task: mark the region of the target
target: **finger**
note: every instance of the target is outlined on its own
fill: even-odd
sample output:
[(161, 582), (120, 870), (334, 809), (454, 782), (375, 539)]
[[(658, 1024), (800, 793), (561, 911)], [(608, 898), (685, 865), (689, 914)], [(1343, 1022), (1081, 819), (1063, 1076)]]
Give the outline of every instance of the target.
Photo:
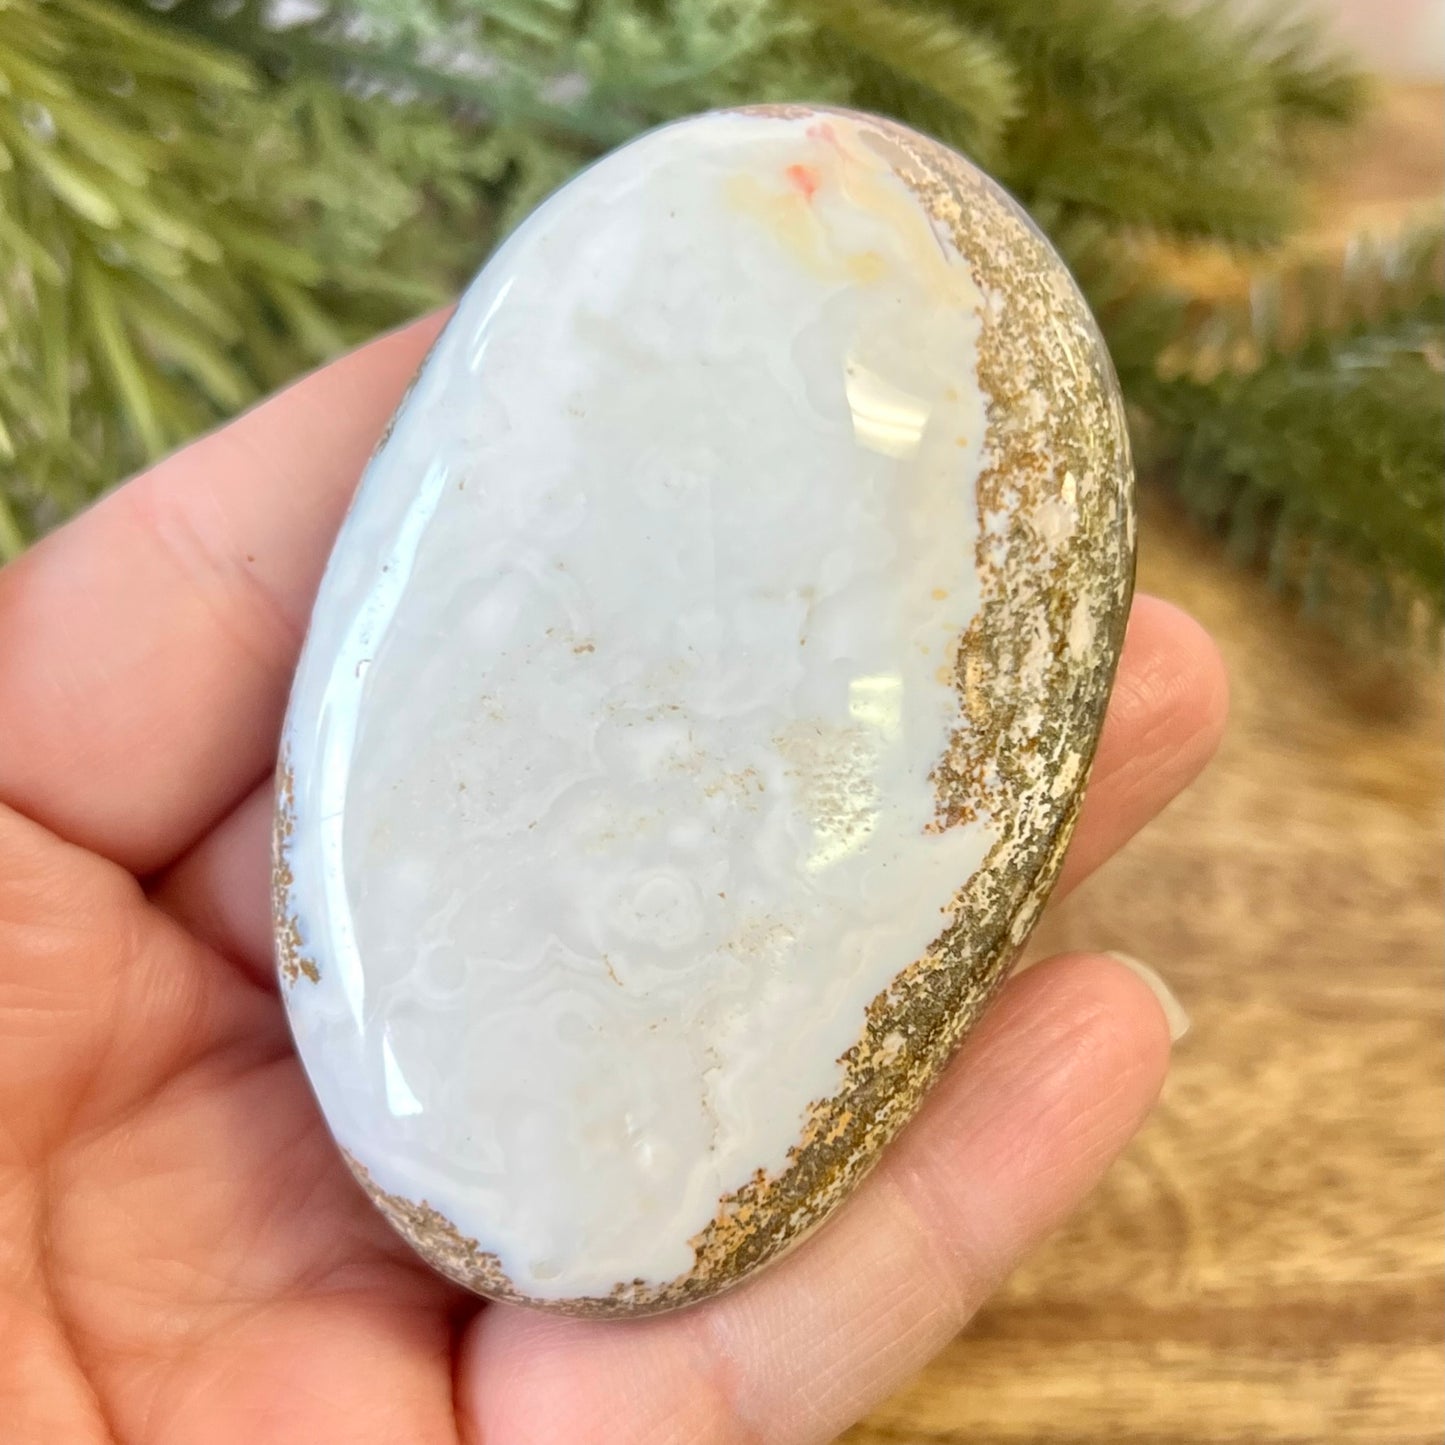
[(250, 977), (270, 988), (275, 986), (270, 887), (270, 858), (274, 789), (270, 779), (252, 790), (223, 821), (151, 884), (151, 900), (196, 936), (241, 966)]
[(828, 1441), (913, 1372), (951, 1337), (1024, 1254), (1050, 1232), (1090, 1190), (1152, 1106), (1167, 1065), (1168, 1031), (1158, 1003), (1140, 979), (1104, 958), (1074, 956), (1033, 969), (1009, 986), (917, 1119), (899, 1138), (852, 1202), (800, 1250), (737, 1291), (685, 1312), (624, 1324), (570, 1320), (500, 1305), (481, 1314), (465, 1340), (456, 1383), (461, 1413), (475, 1441), (522, 1439), (541, 1445), (586, 1439), (600, 1445), (731, 1445), (765, 1439), (773, 1445)]
[(1099, 867), (1195, 779), (1214, 754), (1223, 736), (1228, 710), (1228, 682), (1223, 660), (1210, 635), (1189, 614), (1161, 599), (1145, 595), (1136, 598), (1080, 818), (1055, 893), (1061, 897)]
[(0, 1120), (0, 1178), (8, 1165), (43, 1159), (61, 1135), (82, 1135), (133, 1109), (212, 1051), (278, 1053), (287, 1045), (273, 999), (231, 971), (216, 966), (203, 946), (146, 903), (135, 879), (122, 869), (50, 834), (38, 824), (0, 805)]
[[(1070, 887), (1114, 852), (1198, 773), (1217, 745), (1224, 721), (1225, 687), (1220, 656), (1205, 632), (1181, 611), (1152, 597), (1138, 596), (1135, 602), (1089, 793), (1059, 887)], [(271, 802), (270, 786), (265, 784), (160, 880), (154, 896), (165, 909), (259, 978), (272, 977), (267, 875)]]
[(0, 799), (65, 837), (142, 873), (176, 856), (254, 785), (273, 759), (289, 679), (319, 576), (347, 501), (386, 419), (440, 323), (433, 317), (405, 328), (327, 367), (124, 486), (0, 572), (0, 738)]

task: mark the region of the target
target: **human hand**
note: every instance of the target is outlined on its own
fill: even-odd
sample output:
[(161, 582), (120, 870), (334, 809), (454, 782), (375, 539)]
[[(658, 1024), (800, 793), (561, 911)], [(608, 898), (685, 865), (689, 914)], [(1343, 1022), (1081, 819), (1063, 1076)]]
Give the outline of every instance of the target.
[[(438, 324), (434, 317), (370, 345), (152, 469), (0, 572), (0, 1333), (0, 1413), (6, 1445), (230, 1445), (433, 1445), (645, 1445), (826, 1442), (940, 1348), (1020, 1258), (1078, 1204), (1148, 1111), (1166, 1068), (1169, 1036), (1158, 1004), (1139, 979), (1103, 956), (1055, 958), (1009, 984), (912, 1125), (830, 1225), (753, 1281), (687, 1312), (598, 1324), (481, 1303), (450, 1286), (409, 1253), (352, 1181), (328, 1137), (291, 1047), (271, 963), (267, 870), (271, 773), (289, 679), (326, 553), (365, 458)], [(1198, 627), (1163, 602), (1137, 599), (1092, 782), (1061, 890), (1096, 868), (1194, 776), (1218, 741), (1226, 691), (1216, 652)]]

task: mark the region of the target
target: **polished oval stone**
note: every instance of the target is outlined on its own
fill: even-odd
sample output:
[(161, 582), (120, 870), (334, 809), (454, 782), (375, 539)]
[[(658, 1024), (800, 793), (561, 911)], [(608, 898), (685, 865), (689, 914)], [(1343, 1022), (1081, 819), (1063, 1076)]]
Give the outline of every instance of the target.
[(650, 133), (573, 180), (515, 232), (466, 293), (364, 476), (321, 585), (284, 732), (273, 890), (280, 972), (296, 1043), (327, 1121), (352, 1170), (396, 1228), (439, 1269), (480, 1293), (582, 1313), (634, 1313), (693, 1301), (730, 1285), (795, 1242), (845, 1197), (912, 1113), (1005, 971), (1043, 904), (1077, 813), (1118, 652), (1133, 576), (1131, 472), (1118, 390), (1093, 321), (1064, 267), (1011, 200), (958, 156), (894, 124), (846, 112), (772, 108), (706, 115)]

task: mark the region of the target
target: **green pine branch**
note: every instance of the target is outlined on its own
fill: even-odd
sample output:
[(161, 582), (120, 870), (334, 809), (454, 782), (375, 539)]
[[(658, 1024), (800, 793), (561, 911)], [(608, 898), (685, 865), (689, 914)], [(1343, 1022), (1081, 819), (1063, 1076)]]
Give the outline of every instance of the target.
[(817, 23), (820, 53), (855, 78), (852, 99), (869, 109), (913, 117), (917, 125), (984, 162), (996, 156), (1005, 129), (1019, 116), (1023, 104), (1017, 69), (999, 43), (986, 34), (927, 7), (891, 0), (886, 5), (862, 0), (801, 0), (801, 8)]
[(1364, 77), (1342, 52), (1328, 48), (1323, 42), (1318, 22), (1301, 15), (1291, 15), (1288, 10), (1276, 18), (1267, 13), (1244, 33), (1251, 52), (1265, 68), (1279, 112), (1287, 122), (1321, 123), (1334, 126), (1345, 125), (1359, 118), (1368, 101), (1369, 87)]
[(1365, 91), (1353, 68), (1322, 45), (1318, 25), (1275, 13), (1245, 21), (1228, 0), (1167, 7), (1122, 0), (690, 0), (323, 0), (278, 33), (268, 1), (10, 0), (0, 6), (0, 557), (12, 553), (117, 476), (229, 414), (299, 370), (457, 288), (512, 223), (592, 157), (649, 125), (708, 107), (782, 98), (842, 102), (890, 113), (982, 159), (1022, 200), (1067, 256), (1102, 321), (1152, 474), (1170, 481), (1198, 517), (1312, 607), (1387, 620), (1440, 616), (1440, 359), (1445, 346), (1437, 240), (1360, 250), (1342, 272), (1297, 269), (1256, 291), (1252, 309), (1206, 308), (1160, 284), (1153, 263), (1156, 237), (1267, 251), (1297, 226), (1311, 133), (1355, 119)]
[(447, 21), (440, 12), (419, 30), (356, 25), (354, 10), (336, 0), (323, 0), (308, 17), (278, 30), (271, 24), (268, 0), (237, 0), (221, 7), (212, 0), (178, 0), (157, 14), (159, 24), (241, 54), (273, 81), (282, 82), (300, 76), (322, 78), (338, 88), (362, 82), (373, 91), (463, 108), (497, 124), (529, 127), (540, 135), (592, 153), (624, 142), (638, 127), (626, 115), (595, 106), (585, 96), (558, 103), (547, 99), (547, 82), (561, 75), (561, 67), (540, 63), (547, 53), (518, 45), (526, 30), (518, 19), (525, 6), (516, 2), (505, 7), (508, 25), (496, 20), (494, 3), (471, 14), (458, 6), (458, 20)]
[(7, 502), (0, 543), (8, 554), (127, 470), (169, 449), (339, 349), (444, 297), (484, 250), (474, 244), (494, 167), (481, 142), (443, 114), (362, 97), (307, 77), (269, 84), (247, 58), (102, 0), (13, 0), (0, 9), (0, 467)]
[(1213, 241), (1257, 250), (1281, 242), (1299, 222), (1301, 207), (1298, 180), (1272, 151), (1211, 149), (1190, 153), (1165, 131), (1134, 130), (1097, 122), (1061, 103), (1042, 99), (1032, 111), (1033, 123), (1015, 142), (1001, 167), (1001, 177), (1035, 213), (1073, 219), (1094, 218), (1118, 230), (1144, 232), (1185, 242)]
[[(1231, 0), (1202, 0), (1186, 5), (1139, 4), (1137, 0), (1053, 0), (1047, 5), (1020, 4), (1013, 0), (941, 0), (953, 14), (997, 36), (1033, 77), (1035, 93), (1061, 97), (1096, 123), (1124, 123), (1137, 130), (1166, 133), (1175, 144), (1194, 151), (1232, 145), (1251, 148), (1276, 127), (1279, 108), (1346, 120), (1359, 110), (1358, 78), (1322, 44), (1319, 24), (1268, 18), (1247, 24)], [(1334, 106), (1302, 104), (1307, 96), (1322, 102), (1328, 93)]]
[(1301, 266), (1257, 286), (1248, 308), (1225, 307), (1193, 319), (1173, 348), (1166, 372), (1132, 388), (1151, 468), (1173, 486), (1199, 521), (1224, 535), (1236, 561), (1264, 566), (1275, 585), (1336, 625), (1357, 626), (1362, 616), (1391, 635), (1435, 636), (1445, 616), (1445, 237), (1433, 227), (1390, 245), (1361, 241), (1340, 267)]
[(675, 0), (661, 5), (650, 0), (593, 0), (586, 10), (586, 24), (567, 55), (569, 65), (597, 103), (645, 115), (648, 124), (715, 107), (807, 97), (818, 102), (846, 98), (847, 76), (820, 74), (809, 50), (813, 32), (805, 17), (790, 13), (773, 0)]

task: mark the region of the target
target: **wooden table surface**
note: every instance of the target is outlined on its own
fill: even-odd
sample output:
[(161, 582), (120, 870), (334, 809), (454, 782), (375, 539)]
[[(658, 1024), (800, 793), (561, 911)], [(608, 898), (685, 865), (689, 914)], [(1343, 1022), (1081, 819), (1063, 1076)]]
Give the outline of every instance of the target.
[[(1234, 712), (1214, 768), (1123, 854), (1046, 920), (1031, 951), (1110, 947), (1147, 959), (1171, 980), (1193, 1018), (1157, 1113), (1077, 1219), (1034, 1258), (932, 1366), (846, 1437), (850, 1445), (1428, 1445), (1445, 1439), (1445, 1243), (1442, 1239), (1442, 895), (1442, 679), (1346, 653), (1299, 622), (1257, 582), (1228, 568), (1212, 545), (1163, 503), (1146, 499), (1141, 530), (1140, 586), (1186, 605), (1216, 634), (1231, 668)], [(1393, 96), (1347, 185), (1371, 220), (1387, 219), (1422, 181), (1439, 206), (1441, 91), (1420, 86)]]

